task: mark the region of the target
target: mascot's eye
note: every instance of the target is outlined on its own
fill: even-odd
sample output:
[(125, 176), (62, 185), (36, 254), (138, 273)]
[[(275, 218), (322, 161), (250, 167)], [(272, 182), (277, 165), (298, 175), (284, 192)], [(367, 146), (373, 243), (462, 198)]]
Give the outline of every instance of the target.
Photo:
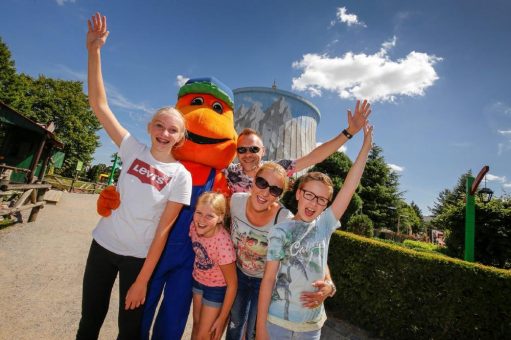
[(192, 105), (203, 105), (204, 101), (205, 100), (201, 97), (196, 97), (192, 99), (191, 104)]
[(218, 102), (214, 102), (212, 106), (212, 109), (216, 112), (221, 114), (222, 112), (223, 114), (223, 108), (222, 104), (221, 104)]

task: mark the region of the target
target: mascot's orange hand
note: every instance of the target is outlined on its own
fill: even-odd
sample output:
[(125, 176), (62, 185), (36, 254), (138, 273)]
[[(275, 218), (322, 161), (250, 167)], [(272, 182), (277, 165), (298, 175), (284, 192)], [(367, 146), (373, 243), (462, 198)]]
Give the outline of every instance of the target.
[(116, 186), (107, 186), (100, 194), (97, 203), (97, 210), (98, 214), (104, 217), (110, 216), (112, 211), (118, 208), (120, 204), (120, 194), (116, 190)]

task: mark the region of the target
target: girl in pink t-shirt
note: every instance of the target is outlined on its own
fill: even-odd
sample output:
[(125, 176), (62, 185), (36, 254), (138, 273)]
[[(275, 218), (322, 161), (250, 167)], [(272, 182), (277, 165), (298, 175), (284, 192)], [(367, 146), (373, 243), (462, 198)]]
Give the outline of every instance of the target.
[(231, 307), (235, 298), (237, 289), (236, 258), (234, 247), (229, 234), (223, 226), (226, 209), (226, 200), (222, 194), (211, 192), (205, 192), (198, 199), (190, 230), (192, 245), (196, 256), (193, 271), (193, 324), (192, 339), (220, 339), (224, 331)]

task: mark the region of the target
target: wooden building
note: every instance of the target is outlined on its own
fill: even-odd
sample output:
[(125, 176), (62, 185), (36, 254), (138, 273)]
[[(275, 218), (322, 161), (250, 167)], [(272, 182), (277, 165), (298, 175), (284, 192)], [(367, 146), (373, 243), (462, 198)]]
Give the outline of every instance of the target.
[[(59, 150), (63, 148), (63, 144), (57, 140), (53, 132), (55, 128), (55, 124), (42, 125), (28, 118), (1, 102), (0, 103), (0, 172), (7, 170), (13, 170), (9, 180), (16, 183), (31, 183), (42, 180), (43, 178), (51, 157)], [(4, 176), (3, 181), (7, 180)]]

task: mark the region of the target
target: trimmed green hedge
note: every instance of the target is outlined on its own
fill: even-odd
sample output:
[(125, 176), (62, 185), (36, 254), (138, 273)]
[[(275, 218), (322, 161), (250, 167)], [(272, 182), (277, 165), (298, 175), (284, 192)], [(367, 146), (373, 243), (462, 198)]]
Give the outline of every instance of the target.
[(430, 253), (419, 252), (345, 232), (339, 231), (332, 236), (328, 262), (338, 291), (334, 298), (327, 300), (327, 310), (330, 314), (341, 318), (372, 332), (379, 337), (393, 339), (511, 339), (511, 271), (475, 264)]

